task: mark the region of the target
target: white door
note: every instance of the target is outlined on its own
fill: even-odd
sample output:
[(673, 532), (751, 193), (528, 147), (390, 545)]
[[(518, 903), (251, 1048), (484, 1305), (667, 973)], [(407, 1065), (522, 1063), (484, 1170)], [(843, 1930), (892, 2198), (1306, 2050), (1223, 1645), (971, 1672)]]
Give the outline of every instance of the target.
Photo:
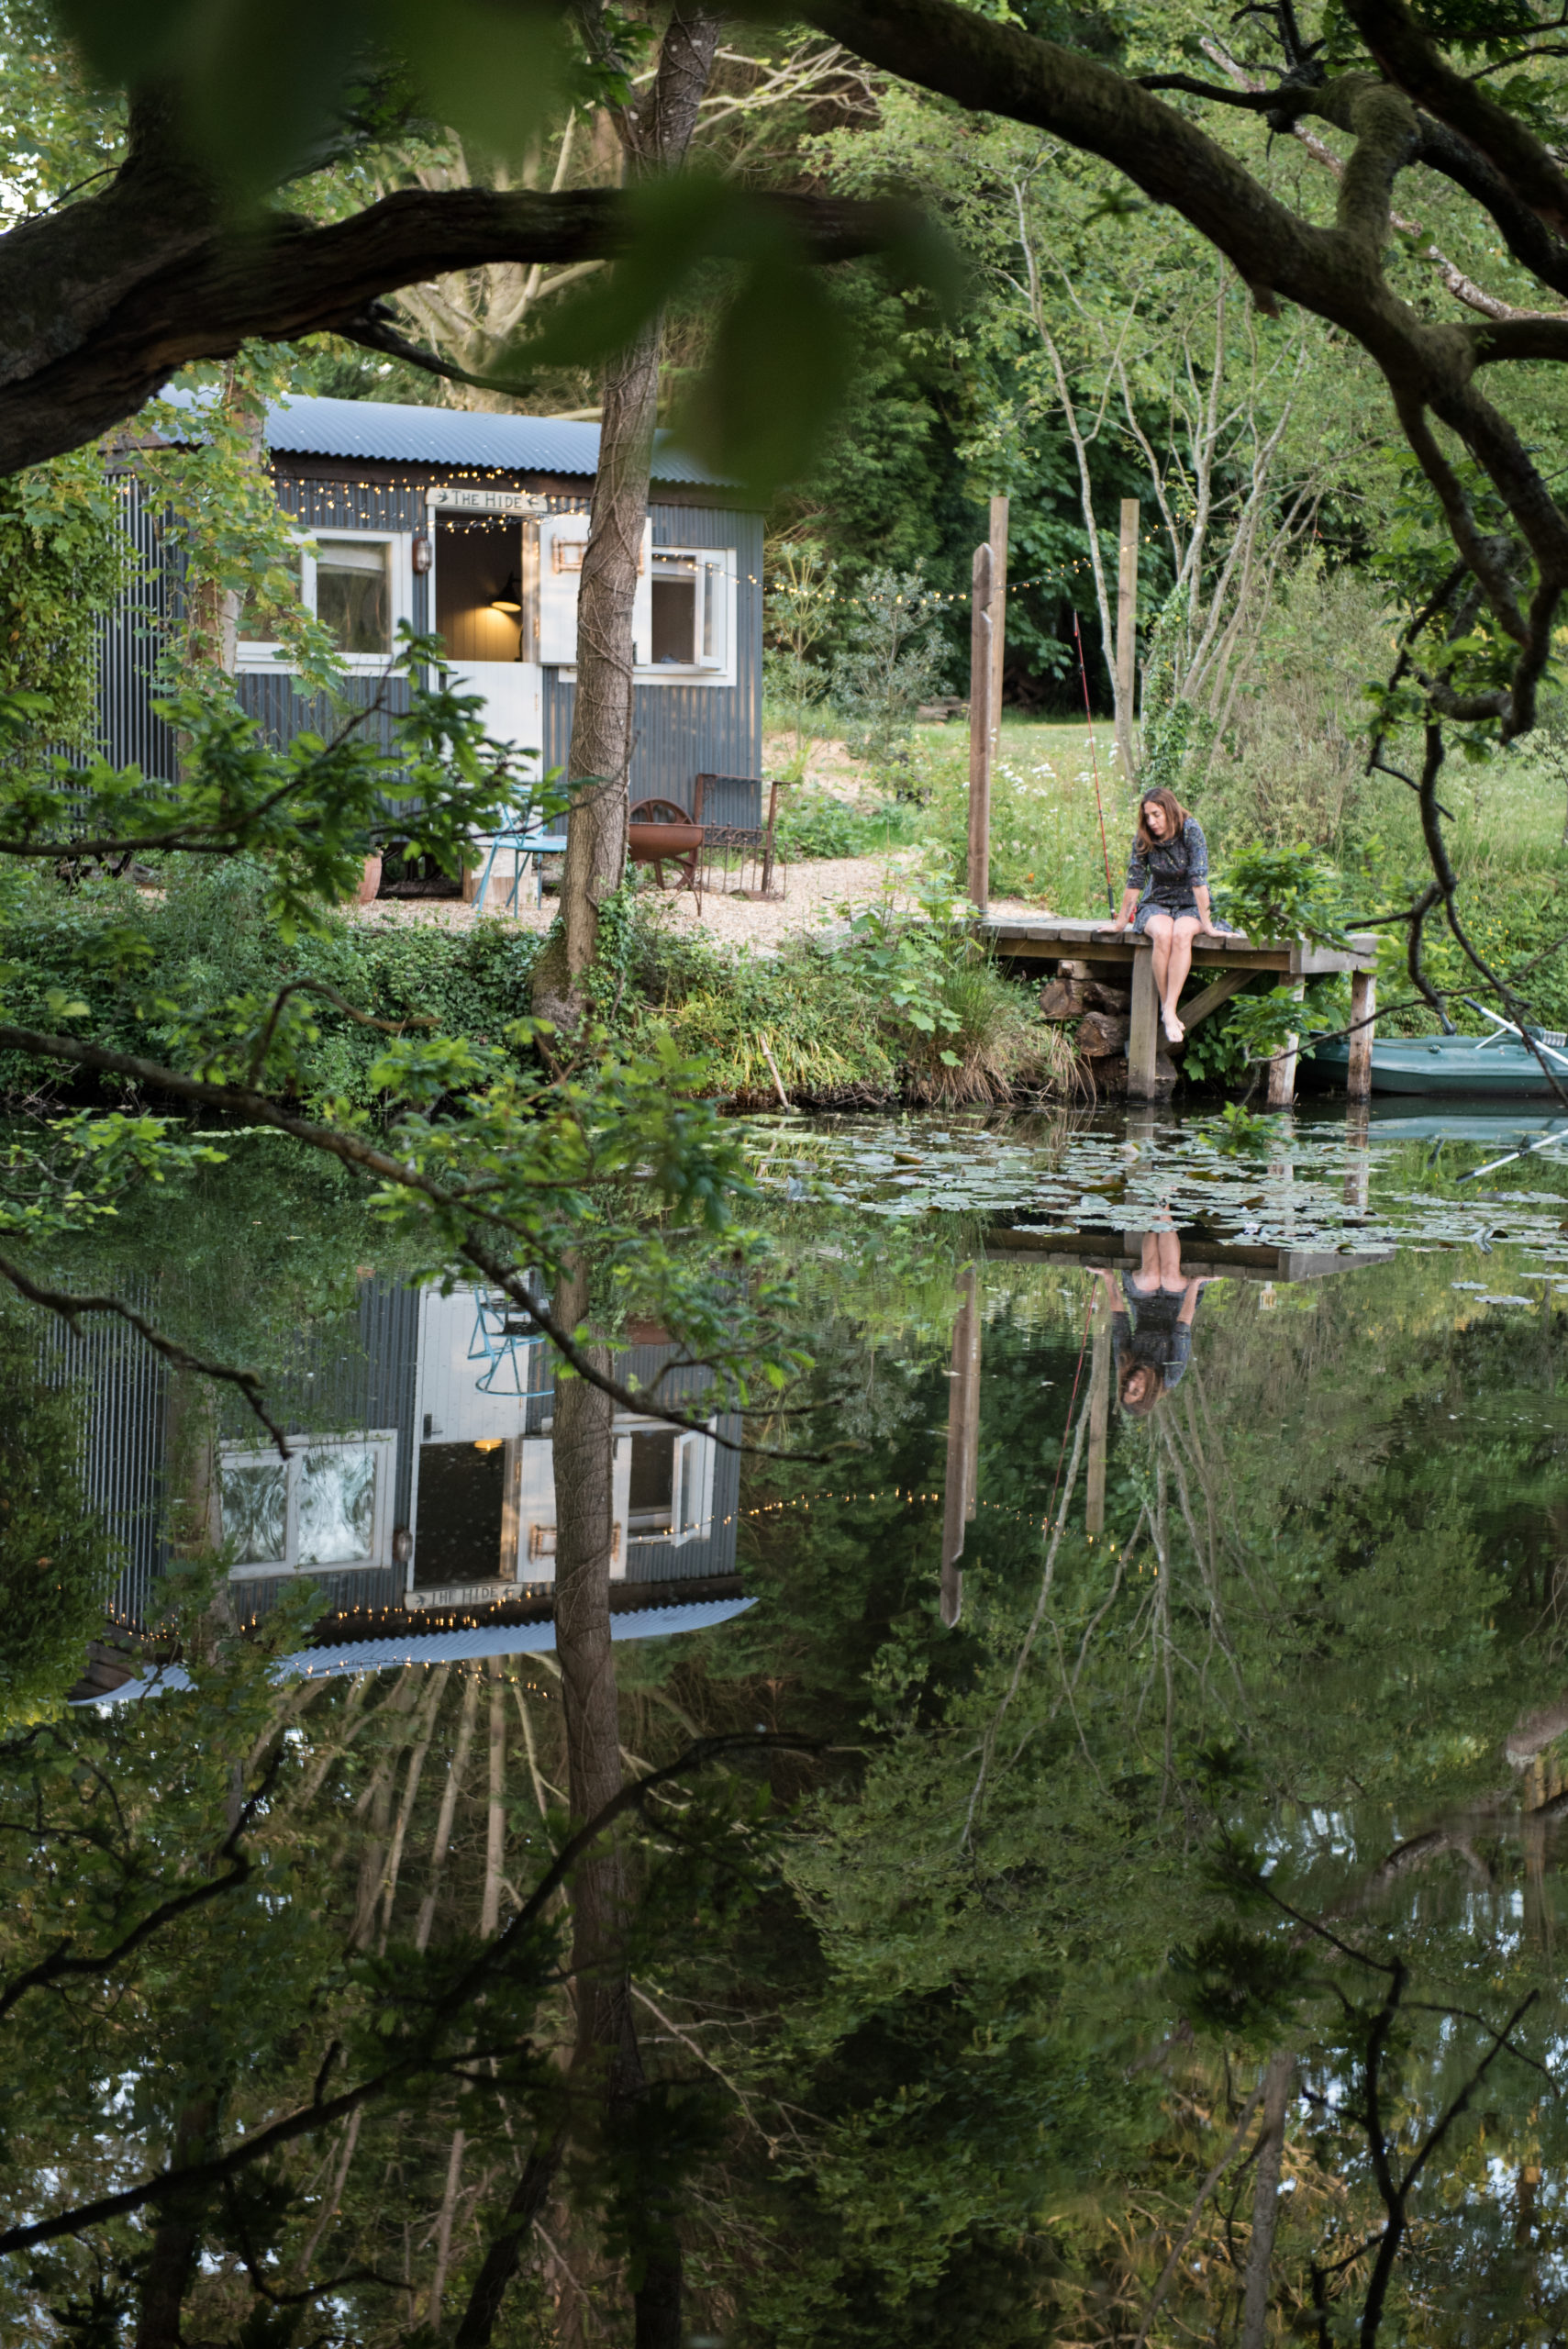
[(449, 662), (445, 670), (455, 690), (482, 696), (486, 706), (485, 726), (492, 738), (526, 754), (517, 764), (520, 779), (537, 780), (541, 771), (542, 732), (542, 669), (536, 662)]

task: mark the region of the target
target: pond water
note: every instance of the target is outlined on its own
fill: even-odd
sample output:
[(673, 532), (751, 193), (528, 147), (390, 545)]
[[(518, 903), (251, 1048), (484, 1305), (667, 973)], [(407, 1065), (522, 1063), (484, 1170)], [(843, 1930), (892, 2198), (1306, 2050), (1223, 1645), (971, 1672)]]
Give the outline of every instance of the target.
[[(63, 1275), (125, 1297), (190, 1351), (254, 1369), (295, 1441), (284, 1463), (242, 1405), (102, 1320), (72, 1335), (9, 1311), (0, 1330), (14, 1419), (50, 1477), (15, 1508), (6, 1577), (17, 1656), (48, 1645), (38, 1575), (101, 1520), (117, 1544), (111, 1623), (83, 1654), (70, 1714), (12, 1722), (0, 1790), (7, 2065), (0, 2067), (0, 2338), (52, 2342), (820, 2343), (1546, 2343), (1568, 2340), (1568, 2144), (1559, 1855), (1568, 1788), (1568, 1169), (1550, 1147), (1461, 1180), (1544, 1134), (1544, 1119), (1347, 1117), (1341, 1106), (1275, 1119), (1142, 1114), (751, 1120), (758, 1215), (794, 1275), (810, 1366), (777, 1406), (743, 1414), (623, 1298), (614, 1373), (675, 1403), (681, 1427), (606, 1402), (592, 1458), (544, 1348), (502, 1297), (422, 1290), (349, 1186), (266, 1136), (242, 1139), (174, 1199), (139, 1201)], [(591, 1658), (628, 1776), (671, 1768), (668, 1793), (626, 1818), (615, 1866), (528, 1909), (585, 1765), (555, 1569), (589, 1500), (605, 1511), (613, 1641)]]

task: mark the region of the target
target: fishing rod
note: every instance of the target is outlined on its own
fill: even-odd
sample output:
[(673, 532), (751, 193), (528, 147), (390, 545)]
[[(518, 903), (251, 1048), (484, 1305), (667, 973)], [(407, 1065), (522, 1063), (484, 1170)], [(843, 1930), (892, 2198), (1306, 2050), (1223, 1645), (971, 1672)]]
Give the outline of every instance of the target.
[(1088, 729), (1095, 792), (1104, 862), (1107, 909), (1114, 917), (1115, 900), (1111, 879), (1102, 801), (1097, 768), (1095, 740), (1078, 616), (1074, 609), (1073, 625)]

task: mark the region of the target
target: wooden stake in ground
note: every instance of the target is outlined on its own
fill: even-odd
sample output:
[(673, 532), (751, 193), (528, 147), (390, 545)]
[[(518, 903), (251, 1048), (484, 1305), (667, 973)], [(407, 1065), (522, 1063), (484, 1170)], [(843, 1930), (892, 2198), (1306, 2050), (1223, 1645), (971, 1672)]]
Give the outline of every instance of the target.
[(1118, 751), (1124, 778), (1130, 782), (1137, 773), (1135, 740), (1137, 597), (1140, 507), (1137, 499), (1123, 499), (1120, 507), (1118, 620), (1116, 653), (1116, 727)]
[(1002, 495), (990, 499), (989, 540), (992, 567), (990, 615), (992, 632), (990, 738), (993, 759), (999, 754), (999, 732), (1002, 707), (1006, 631), (1006, 607), (1008, 562), (1009, 498)]
[(988, 543), (975, 548), (973, 565), (970, 700), (970, 760), (967, 888), (970, 899), (983, 912), (989, 902), (989, 816), (991, 754), (992, 618), (992, 553)]

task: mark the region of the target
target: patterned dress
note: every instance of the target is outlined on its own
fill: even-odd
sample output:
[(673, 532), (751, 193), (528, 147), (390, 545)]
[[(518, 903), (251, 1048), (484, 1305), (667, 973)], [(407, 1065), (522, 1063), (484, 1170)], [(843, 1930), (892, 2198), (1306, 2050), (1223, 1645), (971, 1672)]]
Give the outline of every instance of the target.
[(1126, 878), (1126, 886), (1142, 892), (1133, 928), (1145, 932), (1150, 914), (1201, 916), (1194, 891), (1208, 880), (1209, 863), (1205, 835), (1196, 818), (1189, 814), (1178, 838), (1144, 847), (1136, 833)]
[(1111, 1325), (1114, 1359), (1118, 1384), (1129, 1361), (1146, 1365), (1159, 1376), (1163, 1392), (1172, 1391), (1184, 1376), (1191, 1357), (1192, 1327), (1180, 1319), (1185, 1294), (1161, 1289), (1146, 1293), (1136, 1288), (1125, 1275), (1121, 1283), (1129, 1310), (1113, 1313)]

